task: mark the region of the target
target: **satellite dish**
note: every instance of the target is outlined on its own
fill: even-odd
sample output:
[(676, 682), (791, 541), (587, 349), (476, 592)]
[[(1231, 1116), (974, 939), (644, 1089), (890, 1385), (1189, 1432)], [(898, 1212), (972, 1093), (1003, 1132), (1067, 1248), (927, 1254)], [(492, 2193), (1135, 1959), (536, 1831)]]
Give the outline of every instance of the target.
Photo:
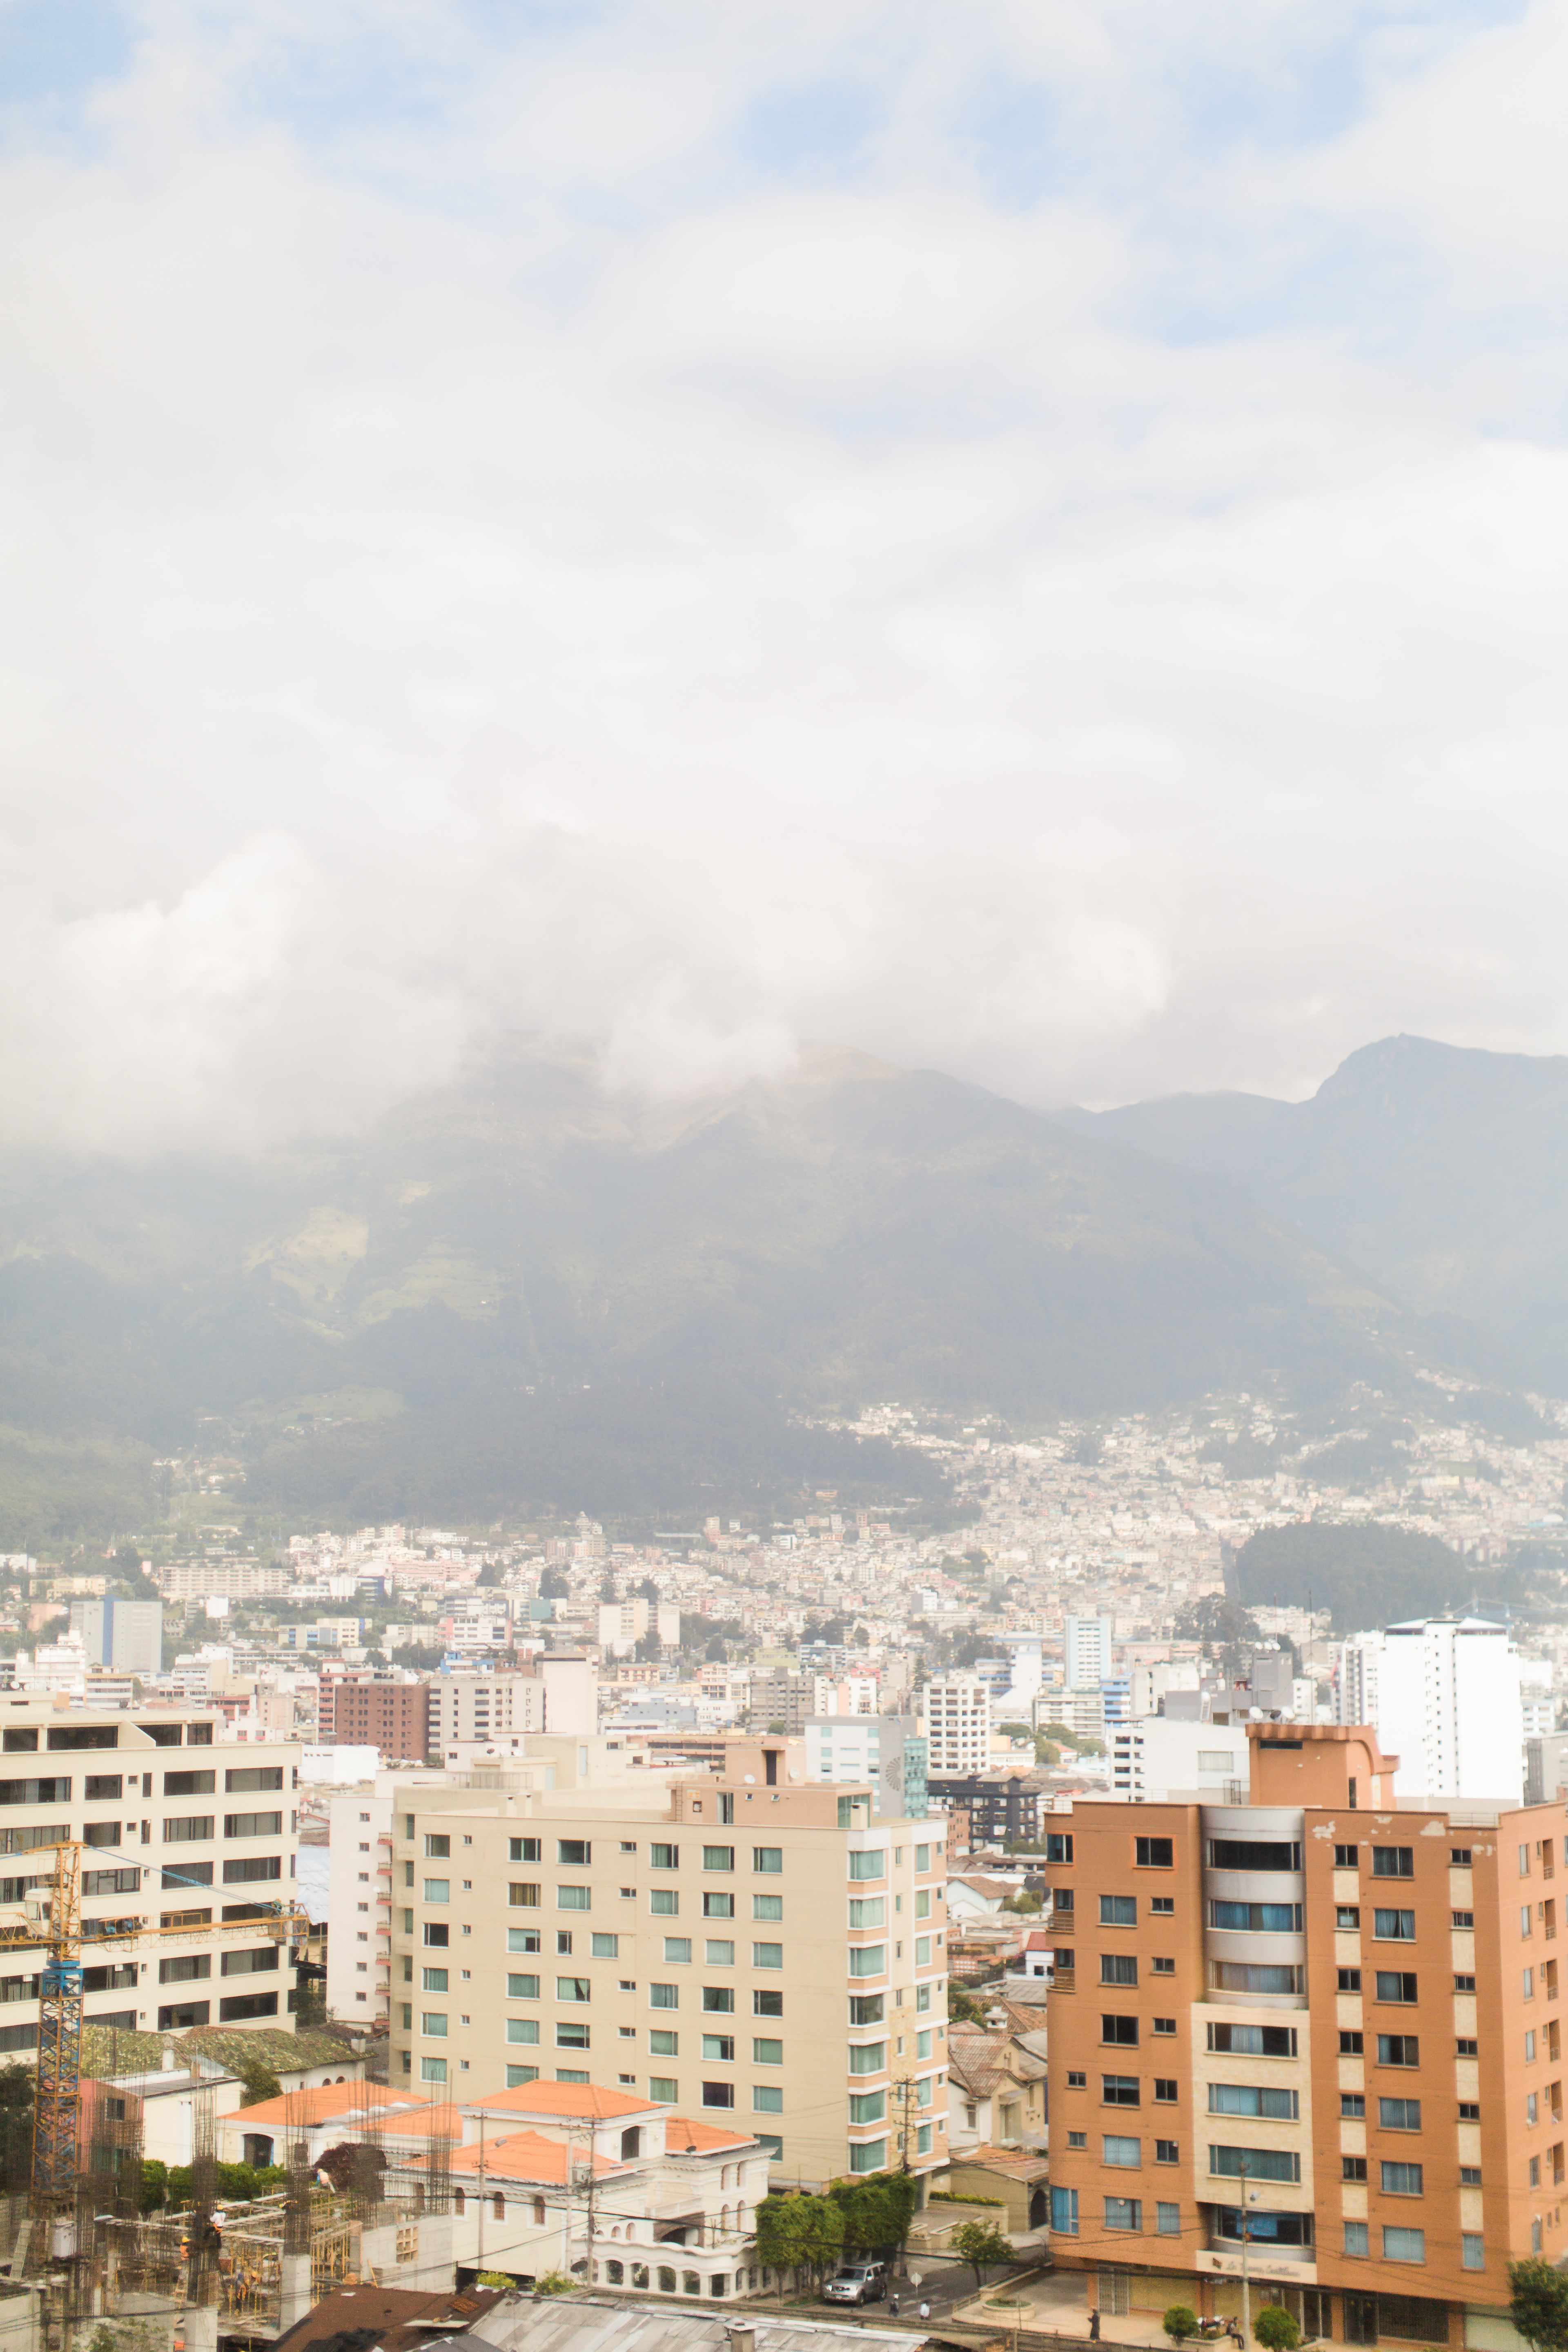
[(748, 1786), (755, 1785), (755, 1775), (749, 1773), (743, 1775), (743, 1783)]

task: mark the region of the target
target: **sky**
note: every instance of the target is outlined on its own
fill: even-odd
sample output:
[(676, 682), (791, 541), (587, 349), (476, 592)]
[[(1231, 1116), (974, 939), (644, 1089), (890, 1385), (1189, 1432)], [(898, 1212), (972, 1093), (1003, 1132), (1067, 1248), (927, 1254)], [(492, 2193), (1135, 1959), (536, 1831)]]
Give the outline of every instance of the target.
[(1398, 1030), (1531, 1054), (1568, 1051), (1568, 146), (1560, 131), (1568, 5), (1362, 0), (0, 0), (0, 1103), (13, 1140), (110, 1150), (241, 1150), (355, 1124), (477, 1064), (503, 1032), (593, 1043), (610, 1087), (682, 1095), (787, 1072), (803, 1038), (948, 1070), (1041, 1107), (1231, 1086), (1300, 1097), (1357, 1045)]

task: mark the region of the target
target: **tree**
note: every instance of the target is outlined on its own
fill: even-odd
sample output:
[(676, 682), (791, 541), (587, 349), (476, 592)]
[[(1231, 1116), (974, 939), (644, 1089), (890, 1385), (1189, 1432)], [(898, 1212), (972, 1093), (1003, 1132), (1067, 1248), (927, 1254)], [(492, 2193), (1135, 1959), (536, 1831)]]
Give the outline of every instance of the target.
[(0, 2189), (14, 2194), (26, 2188), (30, 2180), (34, 2108), (35, 2077), (32, 2070), (13, 2061), (0, 2070)]
[(754, 2232), (759, 2263), (774, 2273), (780, 2300), (782, 2304), (785, 2272), (794, 2270), (800, 2262), (798, 2231), (794, 2211), (800, 2200), (770, 2194), (759, 2205), (755, 2213)]
[(1253, 2333), (1256, 2339), (1268, 2352), (1295, 2352), (1300, 2341), (1300, 2332), (1297, 2323), (1289, 2311), (1278, 2305), (1269, 2304), (1263, 2306), (1255, 2316)]
[(984, 2023), (984, 2011), (963, 1987), (950, 1978), (948, 1985), (948, 2016), (950, 2023), (960, 2022), (979, 2025)]
[(1001, 1907), (1005, 1911), (1014, 1915), (1033, 1916), (1040, 1913), (1042, 1906), (1039, 1895), (1025, 1886), (1017, 1890), (1006, 1898)]
[(977, 2292), (984, 2288), (985, 2270), (1010, 2263), (1016, 2259), (1009, 2239), (993, 2222), (973, 2221), (959, 2225), (952, 2233), (950, 2246), (952, 2252), (973, 2270)]
[(829, 2197), (803, 2196), (794, 2200), (797, 2208), (796, 2224), (799, 2258), (819, 2284), (825, 2271), (837, 2261), (844, 2246), (845, 2225), (842, 2209)]
[(240, 2106), (245, 2109), (282, 2096), (282, 2087), (277, 2074), (267, 2063), (258, 2053), (247, 2053), (237, 2069), (243, 2086)]
[(138, 2210), (145, 2215), (161, 2209), (167, 2202), (168, 2188), (168, 2166), (163, 2159), (142, 2158), (137, 2197)]
[(1169, 2306), (1161, 2318), (1163, 2330), (1174, 2345), (1179, 2346), (1196, 2336), (1199, 2324), (1194, 2311), (1189, 2306), (1178, 2304)]
[(564, 1572), (559, 1566), (550, 1565), (542, 1571), (539, 1590), (541, 1598), (569, 1598), (570, 1583)]
[(1564, 2352), (1568, 2346), (1568, 2277), (1542, 2257), (1530, 2257), (1510, 2263), (1508, 2273), (1510, 2290), (1510, 2316), (1520, 2335), (1532, 2347), (1534, 2352)]
[(386, 2160), (384, 2152), (371, 2144), (345, 2142), (336, 2144), (318, 2157), (315, 2170), (324, 2174), (339, 2194), (356, 2190), (371, 2198), (380, 2198), (381, 2181)]
[(904, 2242), (917, 2207), (918, 2189), (913, 2178), (895, 2171), (834, 2182), (829, 2193), (845, 2216), (844, 2248), (868, 2253), (890, 2253)]

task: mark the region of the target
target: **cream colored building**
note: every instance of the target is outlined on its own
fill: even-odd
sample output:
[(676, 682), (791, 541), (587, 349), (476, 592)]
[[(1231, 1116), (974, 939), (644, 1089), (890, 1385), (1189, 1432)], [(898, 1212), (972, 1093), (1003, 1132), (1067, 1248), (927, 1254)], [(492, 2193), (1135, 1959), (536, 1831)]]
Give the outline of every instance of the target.
[(600, 1739), (530, 1743), (542, 1752), (513, 1767), (466, 1775), (467, 1786), (410, 1789), (393, 1817), (391, 2079), (467, 2102), (500, 2080), (514, 2088), (537, 2080), (605, 2085), (763, 2141), (779, 2181), (815, 2183), (903, 2163), (925, 2174), (946, 2158), (945, 1831), (942, 1822), (873, 1817), (868, 1788), (772, 1785), (778, 1760), (761, 1748), (761, 1772), (710, 1779), (656, 1775)]
[[(26, 1896), (52, 1884), (56, 1847), (67, 1839), (82, 1843), (82, 1916), (88, 1940), (95, 1920), (134, 1919), (144, 1933), (84, 1953), (84, 2022), (164, 2032), (217, 2023), (264, 2021), (291, 2030), (296, 1995), (288, 1947), (265, 1932), (264, 1920), (295, 1897), (298, 1744), (218, 1745), (221, 1717), (196, 1706), (128, 1712), (57, 1704), (45, 1697), (0, 1695), (0, 1916), (16, 1916)], [(37, 2050), (39, 1957), (24, 1950), (0, 1980), (0, 2054)]]

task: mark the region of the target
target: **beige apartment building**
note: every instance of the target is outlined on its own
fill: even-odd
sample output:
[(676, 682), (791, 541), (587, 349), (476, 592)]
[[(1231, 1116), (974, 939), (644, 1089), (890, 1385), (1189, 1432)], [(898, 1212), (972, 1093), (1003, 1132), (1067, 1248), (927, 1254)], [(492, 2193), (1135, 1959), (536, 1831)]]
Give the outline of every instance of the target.
[(542, 1754), (443, 1788), (416, 1787), (395, 1801), (392, 1845), (391, 2082), (444, 2088), (459, 2104), (494, 2084), (593, 2083), (758, 2137), (777, 2179), (814, 2184), (904, 2163), (921, 2175), (946, 2162), (946, 1976), (943, 1823), (873, 1816), (870, 1788), (778, 1785), (780, 1759), (763, 1742), (752, 1770), (707, 1778), (657, 1775), (602, 1740), (534, 1743)]
[[(297, 2000), (288, 1951), (258, 1924), (295, 1893), (299, 1745), (294, 1742), (220, 1745), (221, 1717), (196, 1707), (130, 1713), (65, 1706), (43, 1696), (0, 1696), (0, 1908), (9, 1909), (52, 1883), (57, 1845), (67, 1839), (83, 1843), (82, 1920), (134, 1918), (143, 1932), (86, 1958), (84, 2021), (153, 2032), (230, 2021), (289, 2024)], [(24, 1951), (0, 1980), (0, 2054), (37, 2048), (37, 1962)]]

